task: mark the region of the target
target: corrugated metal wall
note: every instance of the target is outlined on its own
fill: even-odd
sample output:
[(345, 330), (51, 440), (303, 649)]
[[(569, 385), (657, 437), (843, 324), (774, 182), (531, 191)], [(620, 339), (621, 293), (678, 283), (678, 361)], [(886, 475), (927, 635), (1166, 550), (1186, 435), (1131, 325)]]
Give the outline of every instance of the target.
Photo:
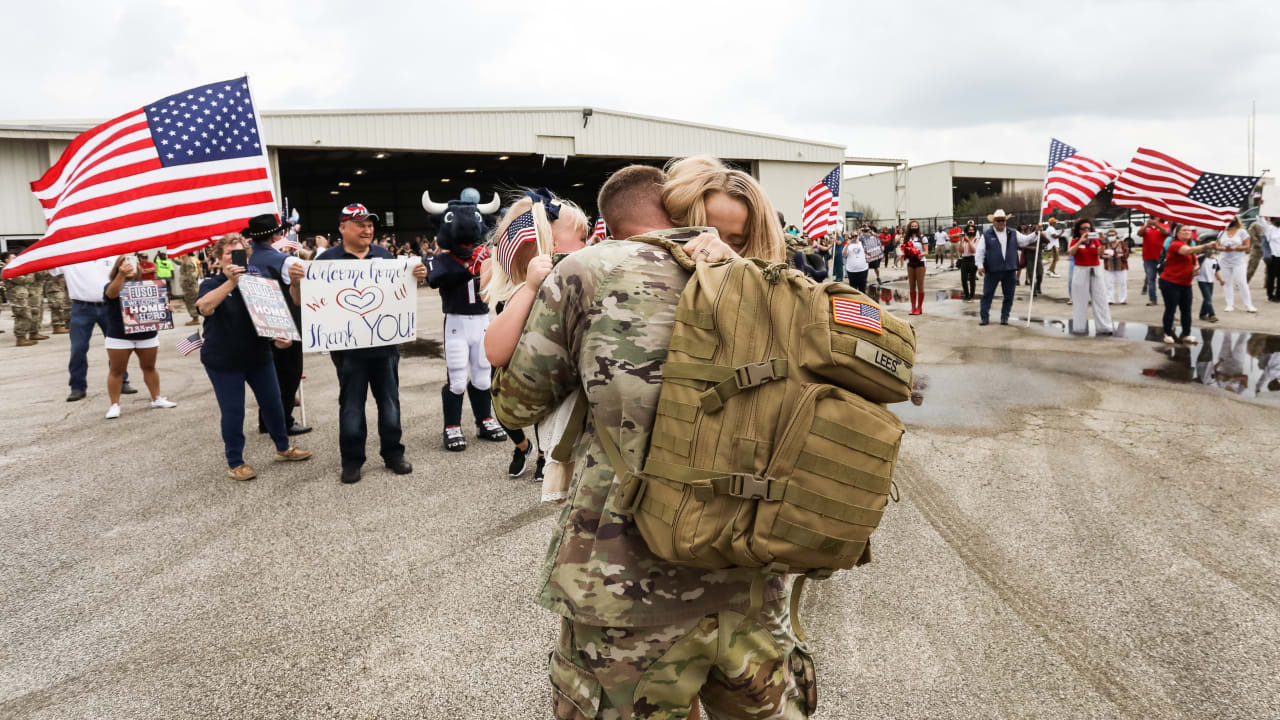
[[(39, 205), (30, 191), (29, 183), (41, 177), (51, 165), (50, 154), (50, 141), (40, 140), (20, 140), (0, 139), (0, 235), (43, 235), (46, 225)], [(56, 142), (54, 160), (66, 143)]]
[(656, 158), (704, 153), (726, 158), (835, 163), (843, 160), (845, 150), (841, 147), (597, 110), (585, 121), (580, 108), (539, 110), (433, 111), (325, 113), (264, 113), (262, 119), (267, 142), (272, 146), (356, 148), (438, 152), (495, 153), (539, 153), (539, 137), (573, 138), (574, 154), (586, 156)]

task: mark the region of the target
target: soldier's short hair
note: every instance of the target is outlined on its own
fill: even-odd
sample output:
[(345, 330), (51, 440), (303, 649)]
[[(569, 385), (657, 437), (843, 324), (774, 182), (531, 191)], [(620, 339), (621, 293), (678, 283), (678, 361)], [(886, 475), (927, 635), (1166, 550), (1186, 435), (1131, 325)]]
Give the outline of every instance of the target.
[(607, 225), (611, 229), (621, 225), (619, 219), (634, 214), (637, 208), (661, 207), (661, 199), (664, 174), (660, 169), (646, 165), (631, 165), (614, 172), (605, 182), (598, 193), (597, 206)]

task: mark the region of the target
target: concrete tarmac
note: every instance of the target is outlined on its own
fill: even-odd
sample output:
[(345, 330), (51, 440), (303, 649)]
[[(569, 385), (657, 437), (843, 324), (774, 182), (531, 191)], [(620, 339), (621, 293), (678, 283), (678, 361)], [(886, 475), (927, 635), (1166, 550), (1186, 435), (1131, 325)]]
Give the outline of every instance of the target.
[[(16, 349), (8, 314), (0, 340), (0, 386), (9, 419), (0, 446), (0, 718), (546, 718), (550, 704), (544, 666), (559, 620), (531, 602), (555, 512), (541, 505), (530, 477), (508, 478), (510, 444), (478, 441), (465, 413), (470, 448), (463, 454), (441, 450), (439, 396), (445, 368), (438, 357), (404, 357), (400, 364), (403, 423), (414, 474), (399, 477), (382, 468), (371, 436), (364, 481), (347, 487), (338, 482), (336, 378), (327, 357), (306, 357), (305, 407), (315, 431), (296, 440), (316, 455), (307, 463), (275, 464), (270, 441), (254, 433), (250, 404), (247, 457), (260, 476), (247, 484), (226, 478), (214, 394), (196, 356), (183, 358), (172, 348), (187, 327), (161, 334), (161, 390), (180, 407), (151, 411), (144, 392), (124, 398), (122, 418), (105, 421), (105, 352), (95, 336), (87, 401), (66, 403), (67, 336)], [(902, 494), (875, 535), (874, 563), (807, 586), (802, 615), (819, 665), (819, 718), (1280, 718), (1280, 502), (1274, 457), (1280, 422), (1275, 392), (1242, 394), (1142, 373), (1166, 349), (1138, 338), (1072, 338), (1047, 327), (976, 327), (976, 303), (936, 299), (934, 292), (958, 286), (958, 272), (930, 276), (926, 315), (917, 318), (921, 405), (895, 404), (908, 426), (896, 479)], [(1260, 315), (1234, 314), (1215, 327), (1254, 331), (1280, 328), (1280, 306), (1255, 299)], [(1038, 316), (1069, 317), (1061, 279), (1048, 281)], [(439, 301), (424, 289), (420, 295), (422, 335), (439, 337)], [(1138, 277), (1117, 317), (1157, 323), (1159, 309), (1135, 305)]]

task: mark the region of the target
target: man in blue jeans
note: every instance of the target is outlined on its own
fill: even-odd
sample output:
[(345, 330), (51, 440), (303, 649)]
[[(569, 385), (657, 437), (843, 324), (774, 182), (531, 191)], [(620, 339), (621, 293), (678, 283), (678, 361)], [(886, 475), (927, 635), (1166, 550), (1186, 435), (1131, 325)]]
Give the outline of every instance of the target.
[[(49, 274), (64, 276), (71, 301), (70, 326), (70, 337), (71, 351), (68, 365), (70, 393), (65, 400), (72, 402), (84, 399), (87, 393), (88, 350), (95, 325), (105, 334), (108, 308), (103, 295), (105, 287), (108, 283), (111, 269), (115, 262), (116, 255), (96, 260), (51, 269)], [(138, 391), (131, 387), (126, 372), (121, 390), (122, 394), (134, 394)]]
[(1020, 250), (1039, 240), (1039, 229), (1027, 235), (1007, 226), (1007, 220), (1013, 216), (1006, 215), (1003, 210), (998, 210), (987, 218), (993, 225), (984, 231), (975, 249), (975, 262), (978, 268), (978, 274), (983, 277), (983, 291), (979, 306), (980, 325), (989, 325), (989, 313), (996, 287), (1000, 287), (1003, 294), (1000, 323), (1007, 326), (1012, 308), (1017, 281), (1018, 262)]
[[(329, 352), (336, 369), (340, 387), (339, 443), (342, 466), (341, 482), (347, 484), (359, 482), (365, 458), (365, 445), (367, 434), (365, 411), (367, 396), (371, 390), (377, 407), (380, 453), (387, 468), (398, 474), (412, 473), (412, 466), (404, 457), (405, 449), (401, 441), (400, 407), (398, 387), (398, 345)], [(315, 260), (345, 260), (394, 259), (386, 248), (373, 244), (376, 214), (370, 213), (363, 204), (353, 203), (344, 207), (340, 216), (340, 241), (318, 256)], [(418, 264), (412, 271), (419, 282), (427, 277), (426, 265)]]
[(1154, 217), (1148, 217), (1144, 225), (1138, 233), (1142, 240), (1142, 250), (1143, 266), (1145, 275), (1144, 286), (1149, 298), (1147, 306), (1156, 306), (1158, 282), (1157, 267), (1164, 252), (1165, 242), (1170, 233), (1170, 226), (1159, 223)]

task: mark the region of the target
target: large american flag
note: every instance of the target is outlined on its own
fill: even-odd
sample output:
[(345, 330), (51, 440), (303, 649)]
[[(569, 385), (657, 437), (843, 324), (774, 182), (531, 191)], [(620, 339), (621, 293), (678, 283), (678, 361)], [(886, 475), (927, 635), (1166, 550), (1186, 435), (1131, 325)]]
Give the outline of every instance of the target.
[(1206, 173), (1163, 153), (1140, 147), (1135, 156), (1116, 181), (1112, 201), (1116, 205), (1140, 210), (1162, 218), (1206, 229), (1223, 229), (1240, 211), (1241, 206), (1258, 181), (1259, 177)]
[(507, 275), (511, 276), (511, 264), (518, 247), (526, 242), (537, 242), (537, 232), (533, 216), (531, 211), (526, 211), (514, 219), (504, 230), (498, 239), (496, 245), (496, 258)]
[(600, 216), (596, 221), (592, 232), (586, 242), (587, 247), (593, 245), (603, 240), (607, 237), (607, 228), (603, 216)]
[(277, 212), (265, 146), (245, 76), (233, 80), (200, 86), (159, 100), (108, 121), (78, 136), (49, 171), (30, 186), (43, 209), (47, 224), (45, 237), (13, 260), (3, 271), (6, 278), (49, 268), (158, 247), (177, 247), (240, 230), (250, 216)]
[(879, 307), (871, 303), (837, 297), (832, 297), (833, 318), (835, 322), (843, 325), (862, 328), (878, 334), (883, 334), (881, 312)]
[(825, 234), (838, 222), (839, 216), (840, 190), (842, 166), (838, 165), (807, 192), (803, 206), (802, 230), (811, 238), (816, 238)]
[(1042, 213), (1058, 208), (1070, 213), (1076, 213), (1086, 205), (1105, 187), (1116, 180), (1120, 173), (1117, 169), (1104, 161), (1081, 154), (1077, 149), (1056, 139), (1051, 140), (1044, 187)]

